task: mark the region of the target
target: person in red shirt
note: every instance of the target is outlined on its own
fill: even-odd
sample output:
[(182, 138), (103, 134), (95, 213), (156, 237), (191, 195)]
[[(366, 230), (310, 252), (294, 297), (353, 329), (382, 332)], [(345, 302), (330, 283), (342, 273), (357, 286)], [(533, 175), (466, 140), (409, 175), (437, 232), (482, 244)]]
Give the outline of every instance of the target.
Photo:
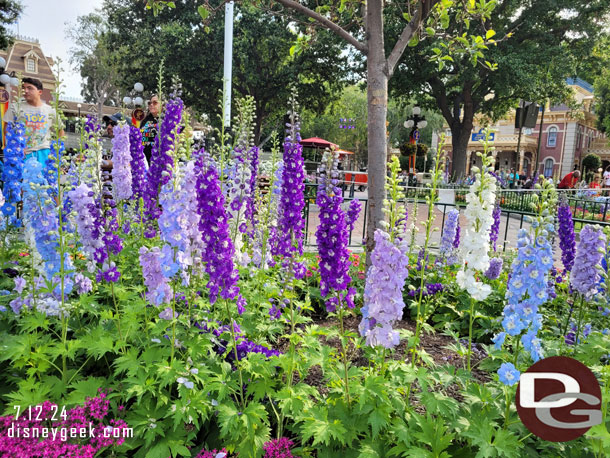
[(573, 189), (579, 180), (581, 175), (579, 170), (575, 170), (575, 171), (568, 173), (560, 182), (557, 187), (559, 189)]

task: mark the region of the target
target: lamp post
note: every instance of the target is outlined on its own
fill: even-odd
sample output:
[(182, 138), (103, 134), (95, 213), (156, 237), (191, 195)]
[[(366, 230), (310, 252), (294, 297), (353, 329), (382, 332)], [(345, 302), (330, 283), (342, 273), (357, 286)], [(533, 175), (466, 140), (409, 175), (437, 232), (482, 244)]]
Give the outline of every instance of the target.
[(77, 104), (78, 113), (78, 117), (80, 120), (81, 114), (81, 110), (82, 104), (80, 103)]
[(138, 123), (144, 119), (145, 115), (144, 111), (141, 107), (144, 103), (143, 99), (140, 94), (143, 92), (144, 88), (142, 83), (136, 82), (133, 87), (129, 94), (124, 97), (122, 101), (125, 106), (133, 106), (132, 117)]
[(415, 173), (415, 163), (417, 151), (417, 144), (419, 140), (420, 136), (419, 129), (423, 129), (427, 126), (427, 122), (424, 116), (420, 116), (421, 112), (421, 108), (416, 105), (412, 111), (412, 116), (408, 118), (404, 123), (404, 127), (411, 129), (409, 136), (409, 142), (415, 145), (415, 153), (410, 156), (409, 163), (409, 169)]

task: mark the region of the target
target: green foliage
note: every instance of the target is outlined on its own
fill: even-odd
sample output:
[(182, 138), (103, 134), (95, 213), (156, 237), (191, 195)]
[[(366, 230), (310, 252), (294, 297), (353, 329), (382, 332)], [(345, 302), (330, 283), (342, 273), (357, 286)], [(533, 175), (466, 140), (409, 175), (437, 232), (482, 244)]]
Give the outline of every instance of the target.
[(597, 170), (602, 167), (602, 162), (600, 157), (594, 153), (590, 153), (585, 156), (582, 160), (581, 166), (585, 173), (590, 172), (597, 173)]
[(6, 49), (12, 42), (13, 33), (7, 26), (17, 23), (18, 20), (23, 10), (23, 5), (20, 0), (5, 0), (0, 3), (0, 49)]

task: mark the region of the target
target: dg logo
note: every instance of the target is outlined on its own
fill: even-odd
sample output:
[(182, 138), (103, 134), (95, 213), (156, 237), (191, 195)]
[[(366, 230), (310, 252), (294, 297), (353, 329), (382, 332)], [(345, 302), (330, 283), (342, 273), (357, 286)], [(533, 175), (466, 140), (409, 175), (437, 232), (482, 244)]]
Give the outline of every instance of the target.
[(600, 386), (594, 374), (584, 365), (573, 358), (557, 356), (543, 359), (531, 366), (526, 372), (521, 374), (516, 396), (517, 411), (522, 422), (533, 434), (545, 440), (556, 442), (563, 442), (575, 439), (585, 434), (589, 428), (602, 422), (601, 401), (602, 397)]

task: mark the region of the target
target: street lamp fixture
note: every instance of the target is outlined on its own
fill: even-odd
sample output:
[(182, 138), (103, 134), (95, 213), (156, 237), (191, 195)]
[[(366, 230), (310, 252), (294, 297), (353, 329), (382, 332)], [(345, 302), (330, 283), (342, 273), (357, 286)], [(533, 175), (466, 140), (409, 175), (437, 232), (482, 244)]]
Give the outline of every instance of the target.
[(419, 140), (420, 136), (419, 129), (423, 129), (427, 126), (427, 122), (424, 116), (420, 116), (421, 112), (421, 108), (418, 106), (414, 106), (412, 112), (412, 116), (406, 120), (403, 124), (405, 128), (411, 129), (409, 136), (409, 142), (415, 145), (415, 153), (409, 156), (409, 171), (415, 173), (415, 163), (417, 151), (417, 144)]

